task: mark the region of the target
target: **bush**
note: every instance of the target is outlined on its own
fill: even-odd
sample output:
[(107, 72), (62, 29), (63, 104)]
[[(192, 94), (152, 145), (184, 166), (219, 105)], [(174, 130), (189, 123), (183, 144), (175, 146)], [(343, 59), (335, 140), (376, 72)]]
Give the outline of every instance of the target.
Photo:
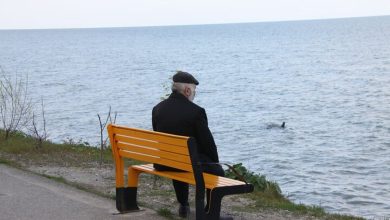
[[(271, 193), (275, 196), (283, 197), (282, 194), (281, 190), (279, 186), (276, 182), (270, 181), (267, 180), (265, 175), (262, 175), (256, 174), (247, 170), (242, 164), (243, 163), (239, 163), (232, 166), (233, 169), (229, 169), (225, 171), (225, 176), (233, 179), (240, 180), (240, 176), (247, 182), (252, 184), (254, 187), (255, 191), (266, 192)], [(236, 171), (239, 175), (235, 174)]]

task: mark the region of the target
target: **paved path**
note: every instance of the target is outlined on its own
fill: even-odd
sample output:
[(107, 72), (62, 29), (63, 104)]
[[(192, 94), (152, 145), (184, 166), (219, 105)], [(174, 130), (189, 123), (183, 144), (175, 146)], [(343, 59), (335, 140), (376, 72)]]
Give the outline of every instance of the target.
[(135, 212), (122, 215), (118, 215), (115, 206), (115, 201), (97, 196), (74, 188), (64, 184), (53, 181), (49, 179), (0, 164), (0, 220), (10, 220), (15, 219), (22, 220), (27, 219), (47, 220), (78, 219), (76, 220), (92, 219), (134, 219), (151, 220), (166, 219), (157, 215), (154, 211), (143, 208), (143, 211)]

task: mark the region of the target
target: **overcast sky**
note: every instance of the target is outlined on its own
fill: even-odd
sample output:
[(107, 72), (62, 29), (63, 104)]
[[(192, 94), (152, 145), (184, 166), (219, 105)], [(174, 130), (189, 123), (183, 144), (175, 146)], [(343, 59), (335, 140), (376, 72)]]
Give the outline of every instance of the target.
[(385, 15), (390, 15), (390, 0), (0, 0), (0, 29), (12, 29), (59, 28), (111, 27), (151, 26), (199, 24), (227, 23), (296, 20), (334, 18)]

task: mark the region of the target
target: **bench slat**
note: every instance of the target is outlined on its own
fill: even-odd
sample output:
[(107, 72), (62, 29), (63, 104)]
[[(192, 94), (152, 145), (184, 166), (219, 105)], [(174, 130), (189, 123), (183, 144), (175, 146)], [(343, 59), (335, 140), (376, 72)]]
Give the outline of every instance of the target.
[(195, 180), (193, 176), (193, 173), (189, 172), (183, 172), (163, 171), (156, 171), (152, 166), (150, 163), (151, 167), (147, 166), (150, 164), (147, 165), (138, 165), (130, 166), (133, 168), (142, 172), (145, 172), (151, 174), (157, 175), (168, 178), (173, 179), (195, 185)]
[(128, 128), (124, 127), (114, 126), (112, 127), (113, 133), (121, 135), (126, 136), (142, 139), (154, 141), (162, 143), (170, 144), (180, 146), (186, 147), (187, 143), (188, 137), (183, 136), (171, 135), (163, 133), (157, 132), (153, 132), (145, 130)]
[[(132, 166), (132, 168), (148, 173), (165, 177), (189, 183), (190, 184), (195, 185), (195, 180), (193, 174), (194, 173), (186, 172), (182, 172), (162, 171), (158, 171), (154, 169), (152, 164), (147, 164), (143, 165), (136, 165)], [(214, 175), (206, 173), (203, 173), (206, 188), (211, 189), (218, 187), (230, 186), (245, 185), (246, 185), (245, 182), (240, 181)]]
[(157, 142), (150, 141), (132, 137), (119, 135), (115, 135), (115, 139), (119, 141), (119, 142), (130, 143), (136, 145), (142, 146), (146, 146), (152, 148), (158, 149), (169, 152), (179, 153), (185, 155), (189, 155), (188, 147), (173, 145)]
[(119, 150), (119, 155), (123, 157), (126, 157), (141, 161), (143, 161), (151, 163), (156, 163), (167, 166), (175, 168), (186, 171), (192, 172), (192, 165), (184, 163), (174, 161), (165, 159), (163, 158), (155, 157), (149, 156), (151, 155), (141, 154), (135, 153), (123, 150)]
[(118, 142), (117, 145), (118, 148), (126, 151), (129, 152), (144, 154), (160, 158), (165, 158), (163, 159), (171, 160), (184, 163), (189, 164), (191, 165), (191, 161), (189, 156), (184, 155), (175, 153), (168, 152), (157, 149), (149, 148), (121, 142)]

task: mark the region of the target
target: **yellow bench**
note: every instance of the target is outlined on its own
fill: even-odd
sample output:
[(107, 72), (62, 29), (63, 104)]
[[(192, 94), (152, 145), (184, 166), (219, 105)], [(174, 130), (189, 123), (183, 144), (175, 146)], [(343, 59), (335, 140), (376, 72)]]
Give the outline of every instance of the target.
[[(201, 164), (198, 160), (196, 141), (194, 138), (163, 133), (133, 128), (110, 124), (108, 128), (109, 137), (111, 142), (112, 150), (115, 161), (116, 179), (116, 206), (119, 212), (125, 212), (139, 209), (137, 203), (137, 191), (139, 174), (143, 172), (181, 181), (191, 184), (196, 186), (196, 219), (200, 220), (207, 219), (219, 219), (222, 198), (226, 195), (244, 193), (248, 193), (253, 191), (253, 185), (240, 181), (214, 175), (203, 173)], [(128, 158), (149, 163), (141, 165), (133, 165), (128, 168), (128, 182), (126, 187), (124, 180), (124, 162), (123, 158)], [(183, 172), (165, 171), (156, 171), (151, 163), (155, 163), (183, 170)], [(211, 189), (210, 207), (208, 212), (205, 212), (204, 205), (205, 189)]]

